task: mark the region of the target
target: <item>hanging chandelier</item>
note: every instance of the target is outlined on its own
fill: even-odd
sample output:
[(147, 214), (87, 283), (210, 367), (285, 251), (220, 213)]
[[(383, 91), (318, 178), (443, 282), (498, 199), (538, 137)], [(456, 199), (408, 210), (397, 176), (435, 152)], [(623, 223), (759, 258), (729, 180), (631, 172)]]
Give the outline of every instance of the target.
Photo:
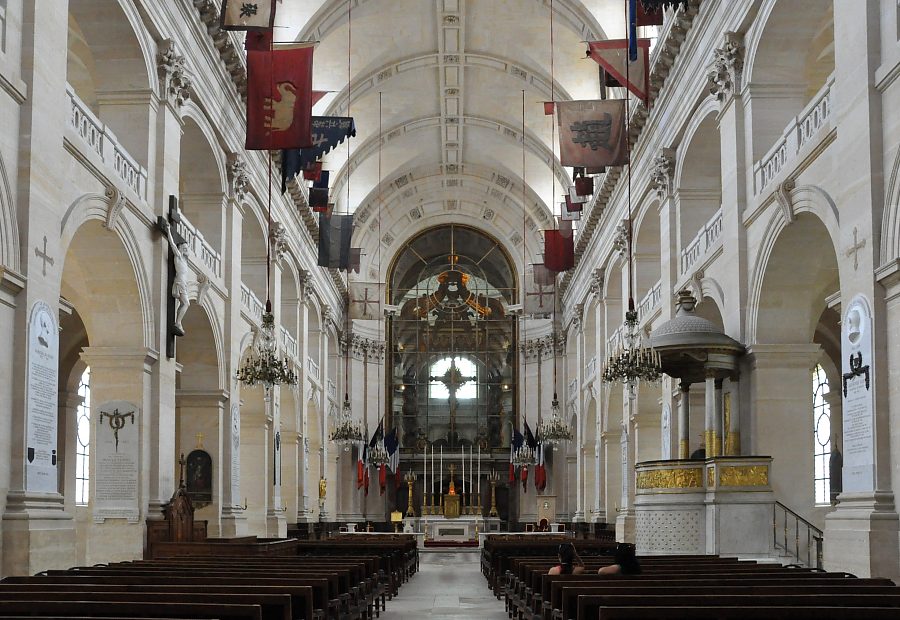
[(390, 458), (382, 443), (378, 443), (374, 448), (369, 447), (368, 454), (368, 458), (369, 464), (375, 467), (379, 467), (388, 463)]
[(360, 423), (353, 420), (351, 404), (347, 394), (345, 398), (340, 416), (335, 423), (330, 434), (330, 440), (340, 445), (344, 446), (345, 451), (348, 451), (352, 445), (362, 442), (365, 438)]
[[(602, 375), (602, 380), (608, 383), (619, 382), (627, 386), (629, 390), (629, 398), (634, 399), (637, 381), (642, 381), (654, 383), (659, 381), (662, 373), (660, 355), (651, 348), (644, 346), (639, 330), (637, 313), (631, 306), (626, 314), (623, 338), (618, 347), (608, 356)], [(633, 306), (631, 300), (628, 305)]]
[(526, 445), (523, 445), (512, 454), (512, 462), (515, 467), (531, 466), (535, 461), (535, 455), (533, 449)]
[(271, 309), (271, 302), (267, 301), (266, 310), (263, 314), (261, 326), (256, 335), (252, 349), (243, 365), (239, 369), (236, 376), (237, 380), (247, 387), (261, 384), (268, 388), (280, 384), (294, 386), (297, 382), (297, 376), (288, 359), (279, 356), (275, 331), (274, 316)]
[(573, 436), (571, 429), (564, 421), (561, 416), (559, 402), (555, 393), (551, 407), (551, 413), (549, 417), (541, 422), (538, 426), (538, 435), (543, 443), (551, 444), (571, 440)]

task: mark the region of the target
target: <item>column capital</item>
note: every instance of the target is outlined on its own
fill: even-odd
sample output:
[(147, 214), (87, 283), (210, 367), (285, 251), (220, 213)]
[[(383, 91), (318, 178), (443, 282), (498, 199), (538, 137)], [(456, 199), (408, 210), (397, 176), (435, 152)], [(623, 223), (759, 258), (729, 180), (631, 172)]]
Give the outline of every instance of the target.
[(176, 53), (174, 41), (170, 39), (165, 39), (160, 43), (157, 64), (158, 73), (161, 80), (161, 97), (165, 99), (176, 109), (180, 108), (191, 95), (192, 80), (187, 74), (185, 68), (186, 61), (184, 56)]
[(650, 175), (651, 186), (655, 189), (657, 195), (662, 201), (672, 196), (675, 165), (675, 149), (671, 148), (662, 148), (653, 160)]
[(821, 346), (817, 344), (755, 344), (748, 347), (747, 354), (754, 369), (770, 367), (781, 368), (805, 367), (812, 368), (819, 358), (821, 351)]
[(735, 94), (741, 92), (744, 58), (744, 33), (732, 32), (725, 32), (723, 46), (713, 50), (713, 61), (707, 73), (707, 78), (709, 91), (719, 102), (724, 103)]
[(108, 368), (128, 366), (140, 367), (147, 372), (159, 359), (159, 353), (147, 347), (84, 347), (81, 352), (80, 357), (90, 368)]

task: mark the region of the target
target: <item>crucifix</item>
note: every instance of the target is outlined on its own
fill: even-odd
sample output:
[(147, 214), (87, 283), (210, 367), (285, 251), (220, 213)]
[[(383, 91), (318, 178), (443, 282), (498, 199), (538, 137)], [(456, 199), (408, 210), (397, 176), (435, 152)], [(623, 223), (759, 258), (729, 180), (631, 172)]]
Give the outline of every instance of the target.
[(450, 366), (444, 374), (439, 376), (430, 376), (428, 381), (437, 381), (443, 383), (446, 387), (449, 393), (448, 401), (450, 405), (450, 425), (449, 434), (452, 435), (455, 431), (455, 424), (457, 405), (456, 393), (464, 384), (477, 379), (477, 376), (463, 376), (462, 372), (458, 369), (455, 362), (455, 358), (452, 358)]
[(168, 260), (167, 289), (170, 293), (167, 300), (167, 317), (166, 356), (170, 359), (175, 358), (175, 337), (185, 336), (179, 316), (183, 316), (188, 304), (186, 281), (187, 261), (185, 254), (187, 247), (185, 238), (178, 233), (177, 226), (181, 219), (177, 197), (170, 194), (167, 215), (157, 217), (157, 228), (167, 240), (169, 245)]
[(43, 240), (43, 252), (39, 247), (35, 247), (34, 250), (35, 256), (41, 259), (43, 263), (42, 268), (42, 275), (45, 276), (47, 275), (46, 271), (47, 263), (49, 263), (52, 267), (54, 264), (54, 259), (50, 257), (47, 251), (47, 244), (48, 240), (46, 235), (44, 235)]
[(844, 253), (848, 258), (852, 255), (854, 262), (854, 271), (858, 269), (858, 258), (859, 251), (863, 249), (866, 245), (866, 239), (859, 240), (857, 227), (854, 227), (853, 232), (853, 245)]

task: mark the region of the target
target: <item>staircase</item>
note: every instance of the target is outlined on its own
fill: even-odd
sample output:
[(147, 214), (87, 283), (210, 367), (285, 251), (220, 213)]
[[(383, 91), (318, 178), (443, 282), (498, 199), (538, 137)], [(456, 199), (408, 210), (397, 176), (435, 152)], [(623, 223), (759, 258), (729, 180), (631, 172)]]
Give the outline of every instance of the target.
[(783, 562), (798, 564), (810, 568), (823, 569), (823, 531), (780, 502), (776, 501), (773, 506), (773, 538), (775, 558)]

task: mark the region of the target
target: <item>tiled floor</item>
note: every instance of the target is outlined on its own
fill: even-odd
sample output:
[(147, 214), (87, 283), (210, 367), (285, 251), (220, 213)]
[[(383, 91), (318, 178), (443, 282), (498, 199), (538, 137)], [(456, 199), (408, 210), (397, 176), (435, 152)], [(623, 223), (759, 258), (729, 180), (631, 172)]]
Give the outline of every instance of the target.
[(428, 552), (420, 554), (420, 570), (411, 580), (402, 586), (398, 597), (387, 603), (387, 612), (381, 615), (384, 620), (415, 620), (423, 618), (440, 618), (446, 620), (507, 620), (503, 602), (495, 598), (488, 588), (486, 580), (480, 570), (480, 554), (476, 552)]

